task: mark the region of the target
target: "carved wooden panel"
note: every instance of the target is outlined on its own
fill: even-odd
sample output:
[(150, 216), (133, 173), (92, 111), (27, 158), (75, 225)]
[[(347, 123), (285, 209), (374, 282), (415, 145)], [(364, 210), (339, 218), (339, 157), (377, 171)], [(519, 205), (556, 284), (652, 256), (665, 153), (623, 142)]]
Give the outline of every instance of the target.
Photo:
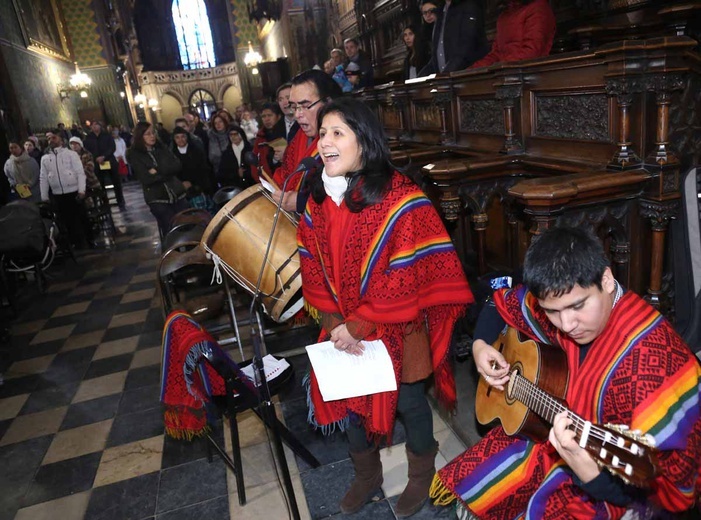
[(460, 130), (464, 132), (494, 134), (503, 135), (504, 131), (503, 116), (503, 109), (501, 104), (498, 100), (490, 99), (481, 99), (477, 100), (469, 99), (459, 99)]
[(440, 130), (441, 126), (440, 112), (438, 108), (435, 104), (427, 103), (422, 104), (414, 104), (414, 118), (415, 126), (419, 129), (436, 129)]
[(677, 153), (685, 170), (692, 165), (701, 163), (701, 77), (696, 74), (688, 74), (683, 90), (672, 93), (672, 100), (670, 108), (670, 144)]
[(400, 118), (400, 112), (397, 106), (387, 105), (382, 105), (382, 121), (384, 126), (390, 128), (396, 128), (400, 127), (401, 123)]
[(535, 135), (568, 139), (575, 139), (610, 142), (608, 114), (608, 96), (604, 93), (595, 93), (591, 94), (561, 95), (539, 95), (535, 97), (536, 110)]

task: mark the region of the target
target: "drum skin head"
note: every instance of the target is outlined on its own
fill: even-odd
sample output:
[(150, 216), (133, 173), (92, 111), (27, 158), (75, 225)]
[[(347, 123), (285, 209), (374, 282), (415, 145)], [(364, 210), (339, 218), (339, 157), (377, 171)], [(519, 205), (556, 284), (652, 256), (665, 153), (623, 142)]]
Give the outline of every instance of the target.
[[(210, 250), (219, 257), (234, 281), (253, 295), (263, 263), (277, 207), (262, 186), (257, 184), (237, 194), (215, 215), (202, 236), (201, 245), (205, 251)], [(280, 212), (260, 286), (262, 296), (261, 300), (266, 313), (275, 321), (283, 323), (302, 308), (301, 275), (296, 236), (297, 227), (295, 219), (285, 212)]]

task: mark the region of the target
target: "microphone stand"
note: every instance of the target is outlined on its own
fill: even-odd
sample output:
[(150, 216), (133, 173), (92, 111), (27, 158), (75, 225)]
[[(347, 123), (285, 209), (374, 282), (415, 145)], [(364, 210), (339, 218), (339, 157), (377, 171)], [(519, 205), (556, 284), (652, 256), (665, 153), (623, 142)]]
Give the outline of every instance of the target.
[(261, 268), (256, 285), (250, 309), (251, 337), (253, 348), (253, 359), (252, 363), (257, 380), (256, 384), (261, 396), (260, 411), (266, 425), (272, 433), (275, 455), (279, 463), (284, 485), (293, 519), (300, 520), (300, 515), (281, 437), (277, 424), (277, 419), (268, 384), (265, 376), (263, 360), (264, 339), (260, 311), (261, 302), (260, 300), (262, 279), (267, 263), (278, 220), (282, 209), (282, 203), (286, 187), (292, 175), (289, 175), (282, 186), (280, 201), (277, 206)]

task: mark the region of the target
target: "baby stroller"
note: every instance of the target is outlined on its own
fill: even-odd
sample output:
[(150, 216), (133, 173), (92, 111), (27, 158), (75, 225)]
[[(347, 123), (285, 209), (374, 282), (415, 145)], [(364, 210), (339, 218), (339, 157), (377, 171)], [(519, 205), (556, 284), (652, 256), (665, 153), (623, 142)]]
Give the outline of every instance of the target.
[(43, 292), (46, 282), (44, 272), (53, 262), (57, 248), (58, 228), (52, 213), (47, 210), (43, 210), (33, 202), (22, 200), (16, 200), (0, 208), (0, 234), (3, 238), (0, 242), (0, 265), (4, 284), (7, 286), (7, 273), (34, 273), (39, 289)]

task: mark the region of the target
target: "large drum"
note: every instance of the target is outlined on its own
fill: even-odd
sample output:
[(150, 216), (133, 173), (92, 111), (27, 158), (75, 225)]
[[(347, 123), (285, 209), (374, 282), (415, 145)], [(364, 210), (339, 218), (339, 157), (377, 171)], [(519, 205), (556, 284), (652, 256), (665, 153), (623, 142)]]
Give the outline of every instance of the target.
[[(268, 193), (259, 183), (234, 196), (210, 222), (201, 239), (201, 247), (213, 256), (214, 261), (238, 283), (253, 295), (262, 266), (277, 206)], [(289, 214), (281, 210), (260, 285), (262, 303), (266, 313), (277, 322), (285, 322), (302, 308), (301, 276), (296, 237), (296, 220)]]

